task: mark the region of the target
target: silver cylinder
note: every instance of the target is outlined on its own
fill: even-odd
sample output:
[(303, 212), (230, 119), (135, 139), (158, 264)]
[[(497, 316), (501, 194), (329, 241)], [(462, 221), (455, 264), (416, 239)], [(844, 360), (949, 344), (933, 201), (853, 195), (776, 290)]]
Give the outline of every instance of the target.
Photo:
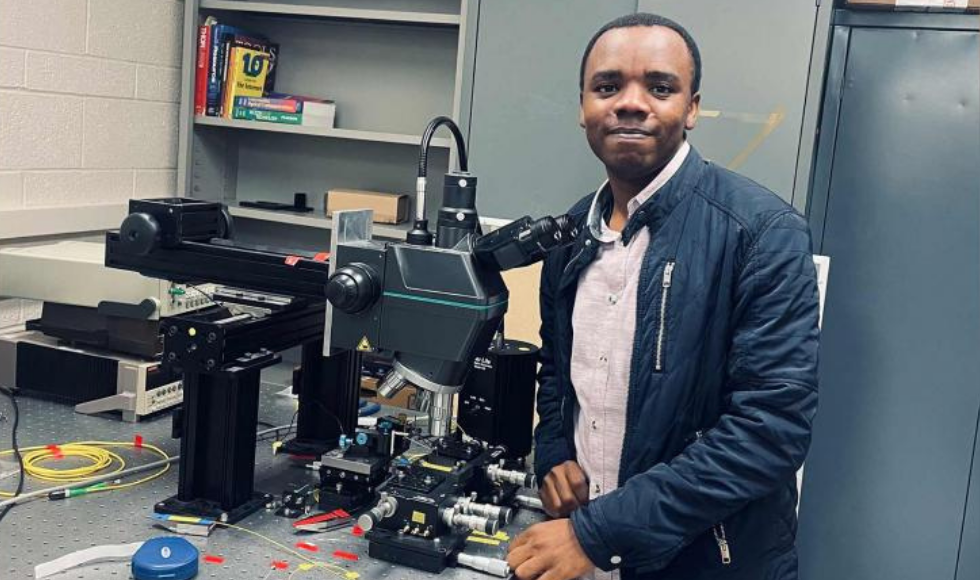
[(474, 502), (470, 498), (458, 501), (457, 506), (462, 513), (470, 515), (476, 515), (496, 520), (505, 525), (511, 522), (513, 511), (508, 507)]
[(416, 220), (424, 220), (426, 216), (426, 202), (425, 198), (426, 188), (426, 177), (417, 177), (416, 190)]
[(382, 495), (377, 505), (360, 516), (357, 521), (358, 526), (365, 531), (369, 531), (381, 520), (394, 514), (397, 509), (398, 501), (388, 495)]
[(487, 477), (492, 481), (498, 483), (510, 483), (524, 487), (533, 488), (537, 485), (533, 474), (515, 470), (508, 470), (499, 465), (491, 465), (486, 468)]
[(464, 514), (454, 508), (444, 508), (441, 513), (443, 521), (448, 525), (452, 527), (459, 527), (471, 530), (479, 531), (491, 535), (495, 535), (499, 528), (499, 523), (496, 519), (492, 519), (481, 516)]
[(429, 427), (430, 435), (438, 437), (443, 437), (449, 435), (450, 431), (452, 416), (453, 398), (453, 394), (443, 394), (431, 393), (430, 399), (431, 403), (429, 409)]
[(503, 578), (507, 578), (511, 574), (511, 570), (506, 560), (494, 558), (470, 555), (461, 552), (457, 556), (457, 563), (462, 566)]
[(540, 498), (520, 495), (516, 495), (515, 500), (520, 506), (532, 509), (543, 511), (543, 503)]
[(385, 398), (392, 398), (408, 384), (408, 382), (403, 375), (396, 370), (392, 370), (386, 375), (384, 379), (378, 387), (377, 391), (379, 395)]

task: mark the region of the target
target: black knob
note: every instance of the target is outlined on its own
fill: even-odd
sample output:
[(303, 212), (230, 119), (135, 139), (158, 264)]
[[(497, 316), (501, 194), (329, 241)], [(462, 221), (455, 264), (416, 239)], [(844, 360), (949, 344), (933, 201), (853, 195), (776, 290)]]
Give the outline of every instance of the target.
[(326, 292), (327, 298), (334, 307), (350, 314), (355, 314), (366, 309), (376, 302), (380, 295), (380, 288), (375, 270), (371, 266), (361, 263), (353, 263), (337, 269), (327, 282)]
[(149, 254), (159, 247), (161, 239), (161, 227), (154, 217), (146, 213), (139, 212), (128, 215), (121, 224), (119, 233), (121, 249), (126, 253), (144, 256)]
[(228, 239), (230, 240), (235, 238), (235, 228), (233, 218), (226, 205), (221, 207), (221, 214), (219, 222), (219, 237), (223, 239)]

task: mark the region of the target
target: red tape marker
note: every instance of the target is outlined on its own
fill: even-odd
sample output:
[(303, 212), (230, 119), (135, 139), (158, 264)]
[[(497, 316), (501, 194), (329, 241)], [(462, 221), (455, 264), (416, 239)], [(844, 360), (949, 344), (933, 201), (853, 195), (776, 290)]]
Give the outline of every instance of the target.
[(295, 527), (330, 521), (339, 518), (350, 518), (351, 516), (345, 511), (341, 509), (337, 509), (332, 512), (321, 514), (297, 521), (292, 524)]
[(315, 545), (307, 542), (296, 542), (295, 547), (312, 552), (318, 552), (319, 548)]
[(336, 558), (352, 561), (358, 561), (359, 557), (355, 554), (339, 550), (333, 551), (333, 556)]
[(52, 457), (57, 460), (63, 459), (64, 457), (63, 453), (58, 445), (53, 444), (46, 446)]
[(289, 266), (294, 266), (299, 262), (301, 258), (298, 256), (287, 256), (285, 259), (285, 264)]
[(319, 262), (324, 262), (329, 258), (330, 254), (329, 252), (321, 252), (314, 255), (313, 259), (314, 261)]
[(138, 434), (134, 436), (134, 447), (138, 449), (141, 449), (143, 445), (143, 437)]
[(354, 536), (360, 537), (364, 535), (364, 530), (358, 525), (354, 525), (351, 532)]
[(274, 560), (271, 565), (273, 569), (274, 568), (278, 570), (284, 570), (288, 568), (289, 567), (288, 563), (284, 561)]
[(204, 555), (204, 561), (208, 563), (215, 564), (222, 564), (226, 561), (223, 557), (211, 555)]

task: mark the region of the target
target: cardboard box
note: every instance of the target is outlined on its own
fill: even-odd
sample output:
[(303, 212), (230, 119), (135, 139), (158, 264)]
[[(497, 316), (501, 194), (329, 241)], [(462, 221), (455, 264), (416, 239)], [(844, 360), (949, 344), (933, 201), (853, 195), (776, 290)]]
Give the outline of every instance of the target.
[(374, 211), (373, 219), (374, 223), (397, 224), (408, 220), (409, 210), (408, 195), (348, 189), (334, 189), (327, 192), (325, 196), (325, 203), (326, 213), (329, 217), (334, 211), (345, 210), (370, 209)]
[(980, 10), (980, 0), (846, 0), (847, 7), (887, 9), (899, 11), (903, 10), (924, 11), (946, 11), (959, 12)]

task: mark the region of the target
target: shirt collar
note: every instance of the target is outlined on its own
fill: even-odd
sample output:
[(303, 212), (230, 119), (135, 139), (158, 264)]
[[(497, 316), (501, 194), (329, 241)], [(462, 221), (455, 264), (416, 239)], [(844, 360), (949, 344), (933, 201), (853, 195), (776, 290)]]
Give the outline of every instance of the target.
[[(649, 184), (628, 202), (627, 209), (629, 217), (669, 181), (678, 171), (686, 159), (691, 148), (688, 142), (684, 140), (678, 150), (668, 163)], [(621, 233), (610, 229), (604, 218), (605, 210), (608, 206), (607, 199), (612, 195), (608, 190), (608, 180), (605, 180), (597, 190), (593, 197), (588, 216), (587, 223), (593, 237), (599, 241), (605, 243), (613, 242), (621, 238)]]

